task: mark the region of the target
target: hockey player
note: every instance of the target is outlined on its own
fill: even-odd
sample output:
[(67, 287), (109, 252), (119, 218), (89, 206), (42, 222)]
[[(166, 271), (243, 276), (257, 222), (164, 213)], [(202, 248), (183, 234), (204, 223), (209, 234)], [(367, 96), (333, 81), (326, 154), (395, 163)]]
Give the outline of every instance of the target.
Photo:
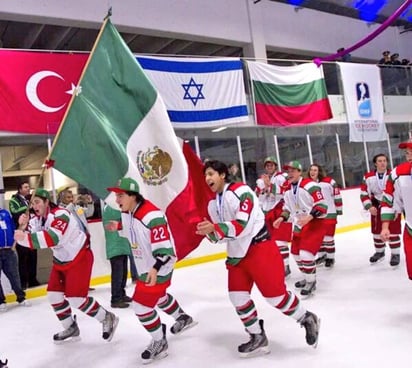
[(56, 333), (53, 337), (54, 342), (58, 344), (68, 340), (79, 340), (80, 332), (76, 319), (72, 314), (72, 307), (77, 308), (84, 313), (100, 322), (103, 330), (102, 337), (107, 341), (111, 341), (117, 327), (119, 319), (112, 313), (106, 310), (92, 297), (88, 295), (88, 291), (93, 263), (93, 254), (90, 248), (89, 238), (71, 213), (67, 210), (57, 206), (51, 202), (49, 191), (39, 188), (35, 191), (32, 205), (35, 215), (29, 220), (28, 216), (24, 214), (19, 219), (20, 227), (25, 229), (28, 224), (27, 231), (15, 230), (15, 240), (23, 246), (34, 249), (52, 248), (53, 254), (53, 263), (47, 287), (47, 295), (57, 317), (61, 322), (64, 328), (62, 332)]
[(295, 283), (295, 287), (301, 288), (301, 296), (310, 296), (316, 289), (316, 256), (322, 244), (326, 231), (323, 221), (327, 213), (327, 205), (324, 199), (320, 188), (313, 180), (302, 177), (302, 165), (297, 161), (291, 161), (282, 168), (288, 172), (289, 184), (284, 194), (285, 203), (283, 209), (282, 215), (272, 225), (277, 228), (282, 222), (288, 220), (291, 216), (293, 224), (293, 231), (291, 251), (300, 270), (306, 278)]
[(277, 246), (278, 246), (283, 259), (285, 270), (285, 276), (288, 277), (291, 272), (289, 264), (289, 248), (288, 244), (291, 240), (292, 230), (292, 226), (291, 222), (283, 222), (277, 229), (273, 228), (272, 224), (281, 214), (283, 206), (283, 188), (287, 183), (286, 176), (281, 172), (277, 171), (278, 166), (276, 160), (272, 155), (264, 159), (264, 166), (265, 172), (256, 182), (256, 187), (255, 191), (259, 199), (259, 201), (266, 218), (266, 223), (271, 234), (272, 239), (275, 240)]
[[(360, 198), (364, 209), (370, 212), (371, 218), (371, 232), (373, 236), (373, 240), (375, 249), (375, 253), (369, 259), (370, 263), (374, 264), (383, 260), (385, 256), (385, 243), (380, 236), (382, 228), (381, 219), (381, 202), (385, 186), (390, 173), (388, 169), (388, 160), (385, 154), (378, 154), (373, 157), (373, 162), (375, 166), (375, 170), (365, 174), (362, 181)], [(390, 266), (398, 266), (400, 261), (400, 248), (401, 220), (401, 216), (397, 216), (395, 220), (390, 222), (390, 230), (391, 234), (387, 241), (388, 241), (391, 253)]]
[(293, 318), (306, 330), (306, 342), (313, 347), (317, 345), (320, 322), (317, 316), (304, 308), (295, 294), (286, 289), (282, 258), (277, 247), (274, 247), (265, 224), (265, 219), (254, 191), (248, 186), (242, 183), (229, 183), (227, 166), (222, 162), (211, 160), (205, 164), (204, 169), (206, 182), (217, 197), (209, 202), (208, 211), (211, 221), (205, 219), (197, 225), (197, 233), (206, 236), (210, 241), (225, 243), (227, 247), (227, 260), (229, 297), (237, 313), (250, 337), (249, 341), (238, 346), (238, 351), (241, 357), (247, 357), (262, 353), (269, 353), (268, 340), (265, 333), (263, 320), (259, 320), (257, 311), (251, 296), (251, 290), (254, 283), (270, 305), (278, 309), (284, 314)]
[(325, 235), (318, 255), (317, 264), (321, 264), (318, 260), (324, 260), (326, 268), (332, 268), (335, 262), (335, 242), (334, 238), (335, 234), (338, 215), (342, 215), (342, 199), (338, 185), (334, 179), (326, 176), (322, 167), (317, 164), (312, 164), (307, 172), (308, 177), (318, 183), (328, 207), (327, 214), (322, 225), (326, 227), (326, 235)]
[(406, 162), (395, 167), (389, 175), (383, 195), (381, 204), (382, 210), (381, 209), (382, 228), (381, 235), (383, 241), (390, 241), (392, 233), (390, 229), (391, 225), (391, 221), (395, 220), (400, 217), (400, 212), (403, 211), (405, 219), (405, 227), (403, 233), (403, 239), (406, 262), (407, 272), (409, 279), (412, 280), (412, 140), (400, 144), (399, 148), (405, 150)]
[(142, 363), (147, 364), (167, 356), (168, 343), (166, 337), (166, 326), (162, 324), (159, 316), (155, 308), (157, 306), (176, 320), (170, 330), (172, 334), (177, 334), (195, 325), (192, 317), (185, 313), (177, 301), (167, 290), (171, 283), (172, 274), (176, 258), (173, 238), (164, 213), (139, 193), (139, 187), (136, 181), (128, 177), (120, 179), (116, 187), (107, 188), (110, 191), (116, 193), (116, 202), (122, 211), (121, 222), (111, 221), (105, 228), (112, 231), (119, 230), (121, 236), (127, 237), (130, 242), (138, 274), (132, 305), (135, 313), (142, 325), (152, 337), (152, 341), (141, 355)]

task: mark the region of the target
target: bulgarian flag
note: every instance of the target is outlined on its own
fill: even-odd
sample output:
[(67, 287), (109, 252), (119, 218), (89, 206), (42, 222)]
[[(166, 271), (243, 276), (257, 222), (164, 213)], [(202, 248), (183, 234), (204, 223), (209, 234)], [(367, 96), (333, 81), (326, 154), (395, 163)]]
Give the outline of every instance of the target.
[(264, 63), (258, 62), (247, 61), (250, 78), (252, 82), (255, 107), (255, 115), (257, 124), (261, 125), (280, 126), (286, 126), (313, 123), (325, 120), (332, 118), (332, 113), (328, 98), (324, 80), (322, 67), (317, 67), (314, 63), (310, 63), (287, 67), (270, 65)]
[(175, 134), (162, 100), (116, 29), (107, 17), (104, 23), (86, 65), (55, 140), (46, 165), (52, 166), (69, 177), (96, 193), (101, 199), (114, 206), (114, 194), (107, 192), (106, 188), (116, 185), (118, 179), (126, 176), (135, 179), (139, 184), (141, 193), (166, 213), (175, 242), (178, 259), (185, 257), (192, 250), (198, 246), (203, 237), (195, 235), (196, 224), (207, 216), (207, 203), (212, 194), (205, 182), (201, 162), (188, 146), (184, 147)]

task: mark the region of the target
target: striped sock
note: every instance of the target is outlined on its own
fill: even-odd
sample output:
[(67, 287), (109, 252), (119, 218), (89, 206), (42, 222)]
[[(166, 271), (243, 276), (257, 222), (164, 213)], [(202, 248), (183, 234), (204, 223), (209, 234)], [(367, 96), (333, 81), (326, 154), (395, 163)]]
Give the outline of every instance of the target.
[(251, 333), (260, 333), (261, 331), (258, 323), (257, 312), (253, 300), (249, 300), (247, 303), (241, 306), (236, 307), (236, 311), (242, 322), (245, 328)]
[(64, 327), (65, 328), (69, 328), (73, 321), (72, 316), (72, 311), (69, 303), (65, 298), (61, 303), (57, 303), (51, 305), (57, 317), (62, 323)]

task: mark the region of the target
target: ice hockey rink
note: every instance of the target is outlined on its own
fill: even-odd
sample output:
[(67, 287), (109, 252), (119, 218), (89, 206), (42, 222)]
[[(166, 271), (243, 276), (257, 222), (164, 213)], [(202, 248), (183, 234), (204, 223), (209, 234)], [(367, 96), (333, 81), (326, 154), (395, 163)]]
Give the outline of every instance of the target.
[[(407, 279), (402, 249), (400, 267), (390, 268), (388, 252), (384, 261), (376, 265), (370, 265), (368, 260), (373, 251), (369, 229), (363, 229), (336, 235), (336, 266), (331, 270), (318, 268), (318, 286), (315, 296), (302, 301), (306, 307), (321, 317), (321, 328), (318, 348), (314, 349), (306, 344), (303, 329), (295, 321), (269, 306), (256, 290), (252, 293), (260, 316), (264, 320), (271, 353), (267, 355), (245, 359), (238, 358), (237, 346), (248, 339), (227, 295), (226, 286), (226, 272), (223, 260), (177, 269), (170, 292), (178, 298), (185, 310), (200, 323), (178, 336), (168, 334), (169, 354), (167, 358), (151, 363), (149, 367), (234, 367), (331, 368), (403, 366), (409, 365), (412, 336), (412, 282)], [(81, 341), (57, 345), (52, 342), (52, 335), (62, 329), (45, 297), (31, 299), (32, 307), (26, 308), (10, 303), (8, 311), (0, 314), (0, 360), (8, 359), (8, 368), (36, 368), (57, 367), (68, 368), (89, 367), (108, 368), (141, 366), (140, 355), (151, 338), (140, 325), (131, 308), (113, 310), (121, 319), (113, 340), (109, 344), (101, 338), (101, 325), (78, 311), (78, 321), (81, 332)], [(110, 306), (110, 285), (100, 285), (91, 293), (106, 307)], [(299, 278), (299, 273), (292, 259), (292, 275), (287, 281), (290, 289)], [(160, 312), (163, 322), (170, 327), (173, 321), (170, 317)], [(128, 285), (128, 295), (132, 294), (133, 286)]]

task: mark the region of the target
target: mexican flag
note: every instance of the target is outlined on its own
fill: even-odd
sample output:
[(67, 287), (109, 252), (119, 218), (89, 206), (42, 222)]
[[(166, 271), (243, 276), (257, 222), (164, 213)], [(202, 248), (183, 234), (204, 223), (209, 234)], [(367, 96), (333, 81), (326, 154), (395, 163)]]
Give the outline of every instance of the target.
[(275, 66), (259, 62), (247, 61), (248, 69), (252, 83), (255, 108), (255, 117), (258, 125), (283, 126), (305, 124), (323, 121), (332, 118), (332, 113), (328, 98), (324, 80), (322, 67), (317, 67), (314, 63), (310, 63), (293, 66)]
[(109, 204), (114, 205), (114, 194), (107, 192), (106, 188), (116, 185), (119, 178), (126, 176), (138, 181), (141, 194), (166, 212), (175, 242), (178, 259), (182, 258), (199, 245), (202, 238), (194, 233), (196, 224), (207, 215), (207, 203), (211, 193), (204, 180), (201, 162), (188, 146), (184, 147), (175, 134), (161, 98), (147, 78), (133, 55), (108, 18), (104, 24), (87, 63), (56, 138), (47, 163), (92, 191)]

